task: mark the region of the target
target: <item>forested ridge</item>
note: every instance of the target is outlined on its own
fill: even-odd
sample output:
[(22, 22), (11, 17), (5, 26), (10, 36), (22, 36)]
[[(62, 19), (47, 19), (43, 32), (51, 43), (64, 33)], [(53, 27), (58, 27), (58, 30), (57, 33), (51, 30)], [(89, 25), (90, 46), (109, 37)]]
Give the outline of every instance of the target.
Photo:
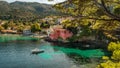
[(21, 21), (33, 21), (37, 19), (43, 18), (50, 15), (60, 15), (60, 12), (56, 10), (53, 8), (52, 9), (52, 5), (45, 4), (41, 4), (36, 2), (21, 2), (17, 1), (10, 3), (9, 3), (5, 1), (0, 1), (0, 19), (5, 20), (11, 20), (12, 19), (16, 21), (16, 20)]

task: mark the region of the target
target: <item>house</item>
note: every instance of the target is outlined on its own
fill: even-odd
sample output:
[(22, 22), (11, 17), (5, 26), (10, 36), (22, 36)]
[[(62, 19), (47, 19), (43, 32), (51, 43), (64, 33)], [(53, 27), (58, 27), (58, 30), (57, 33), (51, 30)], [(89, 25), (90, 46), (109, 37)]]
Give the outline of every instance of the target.
[(73, 33), (68, 30), (64, 29), (52, 29), (54, 30), (50, 35), (49, 37), (51, 38), (49, 39), (56, 40), (59, 38), (63, 38), (61, 39), (66, 40), (68, 38), (72, 37)]
[(32, 35), (32, 34), (31, 30), (23, 30), (23, 35)]

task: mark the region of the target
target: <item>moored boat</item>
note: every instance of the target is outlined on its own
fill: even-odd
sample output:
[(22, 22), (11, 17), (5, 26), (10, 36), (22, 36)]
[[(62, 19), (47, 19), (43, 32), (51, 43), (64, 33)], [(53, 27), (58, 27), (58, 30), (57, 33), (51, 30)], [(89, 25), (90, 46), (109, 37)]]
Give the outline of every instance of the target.
[(33, 54), (37, 54), (45, 52), (43, 51), (45, 50), (36, 48), (34, 49), (33, 49), (31, 53)]

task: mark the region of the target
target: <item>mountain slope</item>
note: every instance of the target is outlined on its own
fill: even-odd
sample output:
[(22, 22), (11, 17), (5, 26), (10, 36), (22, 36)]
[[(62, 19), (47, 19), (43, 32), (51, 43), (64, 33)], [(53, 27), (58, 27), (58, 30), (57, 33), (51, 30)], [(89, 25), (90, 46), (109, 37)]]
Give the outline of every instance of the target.
[(53, 7), (52, 9), (52, 5), (42, 4), (35, 2), (21, 2), (17, 1), (12, 3), (8, 3), (4, 1), (0, 1), (0, 19), (10, 20), (11, 19), (17, 20), (30, 21), (37, 18), (42, 18), (48, 15), (57, 15), (61, 12), (56, 11)]

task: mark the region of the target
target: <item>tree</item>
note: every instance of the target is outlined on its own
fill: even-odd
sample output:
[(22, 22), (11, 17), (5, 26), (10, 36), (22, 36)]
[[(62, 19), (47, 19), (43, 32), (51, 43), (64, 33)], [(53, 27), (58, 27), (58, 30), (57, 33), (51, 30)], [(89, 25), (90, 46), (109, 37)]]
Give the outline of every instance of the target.
[(8, 23), (6, 23), (2, 25), (5, 29), (8, 29), (9, 26)]
[(8, 22), (8, 25), (12, 30), (16, 24), (12, 21), (14, 20)]
[(4, 29), (4, 27), (0, 25), (0, 31)]
[[(115, 35), (114, 31), (118, 28), (120, 28), (120, 1), (118, 0), (66, 0), (65, 2), (57, 4), (53, 7), (56, 7), (58, 9), (62, 10), (61, 11), (66, 13), (70, 15), (71, 16), (77, 20), (73, 21), (72, 22), (72, 23), (76, 21), (79, 25), (76, 27), (80, 27), (79, 26), (82, 28), (83, 28), (89, 24), (90, 23), (91, 25), (89, 27), (90, 29), (95, 30), (97, 35), (102, 34), (106, 35), (108, 37), (112, 37), (110, 38), (114, 39)], [(103, 57), (104, 60), (105, 58), (105, 62), (101, 63), (97, 68), (120, 68), (120, 42), (114, 43), (116, 42), (111, 42), (108, 47), (108, 50), (112, 52), (113, 53), (111, 57)], [(88, 29), (87, 30), (88, 32)]]
[(34, 32), (40, 31), (41, 29), (39, 23), (34, 23), (31, 27), (31, 31)]
[(75, 23), (79, 24), (75, 27), (82, 27), (82, 26), (84, 27), (88, 25), (89, 24), (90, 24), (92, 25), (88, 27), (91, 29), (105, 33), (106, 32), (111, 35), (115, 36), (113, 31), (117, 29), (119, 26), (120, 28), (120, 11), (119, 13), (120, 9), (120, 4), (119, 0), (66, 0), (65, 2), (54, 5), (55, 8), (61, 10), (63, 12), (68, 14), (68, 16), (72, 16), (75, 20), (71, 21), (71, 23)]
[(112, 52), (112, 56), (110, 57), (104, 56), (103, 58), (104, 62), (98, 65), (97, 68), (120, 68), (120, 42), (115, 43), (117, 42), (111, 42), (108, 47), (108, 50)]
[(64, 28), (70, 30), (74, 35), (77, 34), (78, 29), (77, 28), (76, 26), (78, 26), (78, 24), (74, 22), (71, 22), (74, 20), (69, 20), (65, 19), (67, 20), (63, 20), (62, 24)]
[(16, 24), (17, 26), (17, 30), (18, 32), (22, 32), (23, 31), (25, 26), (24, 27), (23, 23), (18, 23)]
[(43, 28), (49, 28), (50, 26), (49, 22), (46, 21), (46, 22), (41, 23), (40, 27)]

